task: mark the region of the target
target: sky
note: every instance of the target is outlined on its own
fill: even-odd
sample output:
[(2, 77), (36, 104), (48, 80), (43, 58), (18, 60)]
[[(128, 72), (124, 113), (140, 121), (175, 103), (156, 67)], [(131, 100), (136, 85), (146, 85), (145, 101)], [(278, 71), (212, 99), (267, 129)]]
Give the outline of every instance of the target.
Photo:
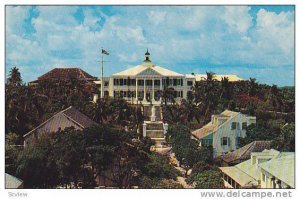
[(244, 79), (256, 78), (259, 83), (274, 84), (281, 86), (294, 86), (294, 73), (295, 63), (294, 25), (295, 12), (293, 6), (6, 6), (6, 77), (12, 67), (17, 66), (20, 70), (24, 82), (32, 81), (43, 74), (56, 67), (79, 67), (94, 76), (100, 77), (100, 63), (102, 47), (109, 52), (110, 56), (105, 56), (105, 77), (142, 63), (147, 47), (151, 55), (151, 60), (155, 64), (183, 74), (214, 72), (218, 74), (234, 74)]

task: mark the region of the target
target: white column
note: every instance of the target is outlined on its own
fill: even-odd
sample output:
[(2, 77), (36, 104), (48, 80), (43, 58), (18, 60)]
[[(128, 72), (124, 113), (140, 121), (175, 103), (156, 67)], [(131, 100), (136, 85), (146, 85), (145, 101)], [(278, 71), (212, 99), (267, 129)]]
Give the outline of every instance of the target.
[(136, 101), (138, 104), (138, 79), (136, 77)]
[(162, 85), (162, 78), (160, 78), (160, 95), (159, 100), (161, 104), (161, 98), (162, 100), (161, 96), (163, 88)]
[(184, 78), (182, 78), (183, 84), (183, 98), (186, 99), (187, 99), (187, 90), (188, 92), (187, 87), (187, 80)]
[(93, 97), (93, 102), (96, 103), (97, 103), (98, 98), (98, 94), (94, 94)]
[(146, 101), (146, 79), (144, 79), (144, 94), (143, 101)]
[(143, 137), (146, 137), (146, 123), (143, 123)]
[(154, 98), (154, 93), (155, 95), (154, 88), (154, 79), (152, 79), (152, 101), (153, 103), (155, 99)]
[(164, 89), (162, 87), (162, 77), (160, 80), (160, 90)]

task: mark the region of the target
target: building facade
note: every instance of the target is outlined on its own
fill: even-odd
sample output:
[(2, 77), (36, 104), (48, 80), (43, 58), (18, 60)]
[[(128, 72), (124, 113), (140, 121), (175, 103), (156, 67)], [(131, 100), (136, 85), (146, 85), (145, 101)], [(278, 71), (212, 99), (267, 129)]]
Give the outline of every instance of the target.
[(211, 121), (200, 129), (196, 130), (192, 132), (192, 136), (199, 141), (200, 146), (212, 146), (214, 153), (214, 157), (224, 155), (229, 152), (240, 148), (239, 143), (239, 139), (246, 137), (246, 127), (251, 124), (256, 123), (256, 117), (246, 115), (239, 112), (230, 111), (226, 110), (220, 114), (216, 115), (212, 115)]
[[(138, 103), (149, 104), (161, 104), (161, 91), (165, 88), (170, 87), (174, 89), (175, 101), (180, 101), (180, 99), (187, 99), (187, 93), (191, 91), (192, 87), (196, 81), (200, 81), (205, 79), (206, 75), (190, 74), (186, 75), (175, 72), (160, 66), (155, 65), (150, 58), (150, 54), (147, 49), (144, 60), (141, 64), (123, 71), (114, 74), (110, 77), (104, 77), (104, 96), (117, 97), (123, 98), (129, 102), (134, 104)], [(219, 81), (224, 77), (227, 77), (231, 81), (238, 81), (243, 80), (235, 75), (216, 75), (214, 78)], [(99, 89), (102, 81), (95, 81), (95, 83), (99, 85)], [(99, 96), (94, 96), (95, 101)]]

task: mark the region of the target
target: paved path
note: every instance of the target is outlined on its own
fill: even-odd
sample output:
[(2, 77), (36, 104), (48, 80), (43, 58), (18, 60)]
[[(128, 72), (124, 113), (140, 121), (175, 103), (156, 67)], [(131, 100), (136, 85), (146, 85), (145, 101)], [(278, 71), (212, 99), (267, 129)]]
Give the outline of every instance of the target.
[(177, 182), (181, 184), (184, 188), (194, 188), (194, 187), (186, 183), (186, 178), (178, 176), (177, 178)]

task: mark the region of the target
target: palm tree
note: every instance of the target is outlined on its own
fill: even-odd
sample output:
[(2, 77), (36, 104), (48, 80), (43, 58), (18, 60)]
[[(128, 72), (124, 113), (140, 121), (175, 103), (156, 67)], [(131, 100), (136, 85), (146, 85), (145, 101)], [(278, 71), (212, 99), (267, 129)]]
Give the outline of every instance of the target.
[(249, 85), (249, 95), (251, 96), (255, 96), (257, 93), (258, 85), (255, 78), (250, 78)]
[(196, 118), (197, 121), (200, 122), (198, 117), (195, 117), (196, 115), (197, 110), (197, 106), (190, 100), (185, 100), (184, 98), (181, 102), (180, 107), (182, 111), (180, 114), (180, 118), (181, 117), (184, 124), (191, 124), (194, 118)]
[(224, 99), (229, 100), (231, 96), (231, 90), (229, 81), (228, 77), (222, 77), (221, 84), (221, 90), (220, 99)]
[(101, 124), (105, 123), (108, 118), (108, 116), (110, 113), (110, 109), (106, 99), (101, 99), (103, 98), (99, 99), (98, 99), (96, 103), (94, 104), (92, 117), (94, 121)]
[(203, 99), (203, 91), (204, 93), (203, 86), (203, 82), (201, 82), (197, 81), (192, 87), (191, 89), (193, 94), (194, 101), (196, 105), (200, 105), (198, 104), (201, 103)]
[(232, 98), (232, 93), (231, 84), (229, 83), (229, 79), (226, 77), (222, 77), (221, 84), (221, 89), (220, 93), (221, 92), (219, 100), (220, 102), (219, 104), (220, 106), (222, 112), (225, 108), (229, 108), (228, 107), (230, 103), (229, 103)]
[(121, 128), (125, 127), (126, 124), (127, 126), (127, 121), (128, 121), (131, 114), (129, 105), (128, 104), (124, 99), (114, 99), (110, 102), (109, 107), (110, 105), (110, 113), (113, 118), (113, 119), (120, 127)]
[(16, 86), (20, 86), (22, 84), (22, 80), (21, 75), (18, 68), (17, 67), (13, 67), (13, 69), (12, 67), (9, 73), (9, 78), (7, 79), (7, 83), (10, 85)]
[(269, 101), (273, 107), (274, 111), (281, 111), (283, 104), (283, 97), (280, 91), (276, 85), (272, 85), (271, 89), (270, 87), (269, 96), (268, 94)]
[(168, 102), (171, 102), (173, 105), (175, 102), (175, 93), (174, 88), (170, 87), (165, 87), (162, 92), (161, 95), (162, 100), (166, 106)]
[(209, 114), (210, 114), (215, 111), (218, 103), (218, 99), (220, 99), (216, 96), (219, 94), (218, 87), (214, 78), (215, 74), (212, 72), (206, 72), (207, 76), (205, 81), (204, 90), (204, 100), (202, 108), (204, 109), (204, 120), (205, 122), (207, 118)]

